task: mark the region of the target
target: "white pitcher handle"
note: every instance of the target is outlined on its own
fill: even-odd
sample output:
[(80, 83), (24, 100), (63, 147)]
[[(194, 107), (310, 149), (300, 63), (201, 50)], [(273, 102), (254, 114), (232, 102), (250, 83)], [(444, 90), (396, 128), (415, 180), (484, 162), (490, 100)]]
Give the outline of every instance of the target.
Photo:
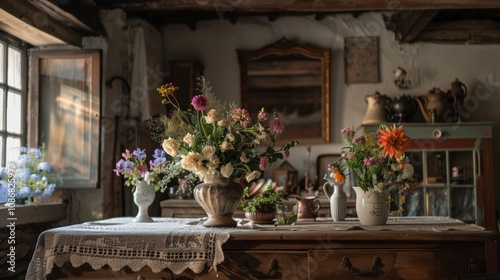
[(331, 184), (329, 182), (325, 182), (323, 185), (323, 189), (325, 194), (330, 201), (331, 195), (332, 197), (333, 192), (329, 192), (327, 186), (327, 185)]

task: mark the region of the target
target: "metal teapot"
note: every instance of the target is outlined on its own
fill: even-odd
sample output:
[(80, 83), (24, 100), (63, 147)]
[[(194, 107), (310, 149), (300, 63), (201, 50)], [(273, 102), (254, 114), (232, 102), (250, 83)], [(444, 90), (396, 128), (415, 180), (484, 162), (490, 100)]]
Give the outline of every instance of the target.
[(429, 91), (426, 95), (420, 96), (415, 99), (417, 102), (424, 118), (427, 123), (439, 122), (443, 121), (443, 116), (446, 110), (449, 108), (450, 104), (448, 100), (448, 95), (442, 91), (438, 88), (434, 87), (433, 89)]
[(391, 112), (390, 121), (400, 123), (405, 122), (412, 118), (415, 113), (417, 109), (417, 104), (414, 98), (406, 95), (402, 95), (394, 98), (390, 105)]
[(393, 100), (385, 95), (381, 95), (378, 91), (371, 95), (366, 95), (365, 100), (368, 105), (367, 110), (365, 114), (363, 119), (362, 124), (379, 124), (387, 121), (388, 117), (390, 113), (390, 109), (389, 106), (392, 101)]

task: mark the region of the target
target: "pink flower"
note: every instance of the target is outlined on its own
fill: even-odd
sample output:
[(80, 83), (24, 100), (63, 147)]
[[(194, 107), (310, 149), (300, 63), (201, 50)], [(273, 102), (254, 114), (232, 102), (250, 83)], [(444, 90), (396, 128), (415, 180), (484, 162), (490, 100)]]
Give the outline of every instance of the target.
[(141, 165), (137, 165), (137, 173), (142, 176), (143, 175), (147, 172), (147, 166), (145, 165), (139, 164)]
[(368, 159), (366, 158), (363, 160), (364, 164), (364, 165), (368, 167), (376, 164), (377, 162), (377, 160), (373, 157), (372, 157)]
[(269, 162), (268, 158), (264, 156), (260, 158), (259, 168), (263, 171), (269, 166)]
[(248, 111), (245, 109), (240, 108), (236, 108), (231, 112), (231, 116), (234, 121), (238, 122), (244, 127), (246, 127), (250, 122), (250, 117)]
[(341, 130), (340, 133), (345, 136), (348, 137), (353, 137), (355, 134), (354, 130), (353, 130), (350, 128), (345, 128)]
[(264, 108), (262, 108), (260, 112), (258, 114), (258, 120), (261, 122), (267, 120), (268, 116), (268, 115), (264, 110)]
[(358, 137), (354, 139), (353, 139), (352, 143), (355, 144), (360, 144), (362, 145), (366, 143), (366, 140), (364, 136), (360, 136)]
[(206, 97), (202, 95), (198, 95), (193, 97), (191, 104), (194, 108), (196, 110), (200, 110), (198, 111), (204, 110), (206, 109), (208, 105), (208, 101)]
[(287, 157), (287, 159), (290, 155), (290, 149), (289, 151), (288, 149), (284, 151), (285, 157)]
[(279, 134), (283, 133), (285, 127), (282, 121), (278, 118), (274, 118), (270, 123), (271, 132), (275, 134)]

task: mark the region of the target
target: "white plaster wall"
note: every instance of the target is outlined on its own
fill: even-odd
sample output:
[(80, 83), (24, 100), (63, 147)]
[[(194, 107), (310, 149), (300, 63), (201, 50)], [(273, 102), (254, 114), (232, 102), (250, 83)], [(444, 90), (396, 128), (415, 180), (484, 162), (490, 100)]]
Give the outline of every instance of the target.
[[(256, 49), (285, 37), (296, 42), (324, 48), (330, 48), (332, 52), (331, 71), (331, 121), (332, 143), (327, 145), (312, 145), (311, 150), (311, 173), (316, 173), (314, 168), (317, 155), (327, 153), (337, 153), (342, 145), (338, 131), (346, 126), (359, 127), (367, 107), (364, 97), (378, 91), (389, 96), (410, 95), (423, 95), (435, 86), (445, 91), (450, 88), (450, 84), (457, 78), (467, 85), (470, 97), (467, 105), (470, 115), (463, 121), (494, 121), (494, 138), (500, 137), (499, 132), (500, 112), (498, 108), (500, 101), (500, 45), (446, 45), (425, 43), (401, 44), (394, 40), (394, 34), (386, 30), (381, 13), (366, 13), (356, 18), (349, 14), (335, 15), (316, 22), (312, 16), (296, 17), (282, 17), (271, 23), (267, 18), (242, 18), (234, 25), (227, 21), (215, 21), (199, 23), (195, 32), (184, 25), (170, 25), (163, 27), (162, 32), (166, 63), (174, 59), (196, 59), (205, 65), (205, 75), (212, 84), (214, 91), (222, 99), (239, 103), (240, 99), (239, 72), (236, 49)], [(358, 84), (346, 85), (344, 81), (344, 61), (343, 57), (344, 37), (352, 36), (379, 36), (380, 84)], [(294, 149), (289, 160), (303, 175), (307, 168), (306, 146), (301, 146)], [(414, 87), (403, 91), (394, 86), (393, 71), (399, 66), (405, 69)], [(500, 170), (500, 144), (496, 144), (493, 149), (496, 156), (495, 170)], [(500, 184), (500, 175), (496, 175), (495, 181)]]

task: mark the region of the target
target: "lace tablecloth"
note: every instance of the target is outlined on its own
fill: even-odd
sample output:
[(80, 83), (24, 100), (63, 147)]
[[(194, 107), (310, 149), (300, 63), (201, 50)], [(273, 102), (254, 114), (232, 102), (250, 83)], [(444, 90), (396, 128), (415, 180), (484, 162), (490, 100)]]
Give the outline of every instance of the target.
[(27, 273), (26, 279), (44, 279), (52, 270), (54, 265), (61, 266), (68, 260), (75, 268), (87, 263), (97, 270), (108, 264), (113, 271), (117, 271), (126, 266), (130, 267), (133, 271), (138, 271), (145, 266), (149, 266), (154, 273), (167, 268), (178, 274), (189, 268), (196, 273), (200, 273), (206, 265), (213, 268), (224, 260), (222, 245), (230, 236), (228, 229), (214, 228), (208, 228), (198, 224), (199, 220), (189, 219), (155, 218), (155, 223), (132, 223), (132, 218), (115, 218), (106, 220), (75, 225), (48, 230), (42, 233), (39, 237), (35, 252)]
[(26, 279), (43, 279), (51, 272), (54, 265), (61, 266), (68, 260), (74, 268), (86, 263), (90, 264), (96, 270), (108, 265), (113, 271), (117, 271), (126, 266), (130, 267), (133, 271), (138, 271), (145, 266), (149, 266), (153, 272), (158, 272), (168, 268), (175, 274), (179, 274), (188, 268), (198, 274), (207, 266), (216, 270), (218, 264), (222, 263), (224, 257), (222, 246), (229, 238), (231, 233), (241, 232), (274, 231), (351, 231), (355, 230), (372, 231), (484, 231), (483, 227), (464, 223), (458, 220), (441, 217), (406, 217), (402, 218), (390, 218), (385, 226), (361, 226), (356, 218), (340, 222), (334, 222), (328, 219), (319, 219), (315, 221), (301, 221), (293, 225), (258, 225), (244, 220), (240, 220), (237, 228), (208, 228), (201, 225), (202, 221), (197, 219), (154, 218), (155, 223), (132, 223), (132, 218), (116, 218), (52, 229), (44, 232), (40, 235), (34, 255), (29, 267)]

